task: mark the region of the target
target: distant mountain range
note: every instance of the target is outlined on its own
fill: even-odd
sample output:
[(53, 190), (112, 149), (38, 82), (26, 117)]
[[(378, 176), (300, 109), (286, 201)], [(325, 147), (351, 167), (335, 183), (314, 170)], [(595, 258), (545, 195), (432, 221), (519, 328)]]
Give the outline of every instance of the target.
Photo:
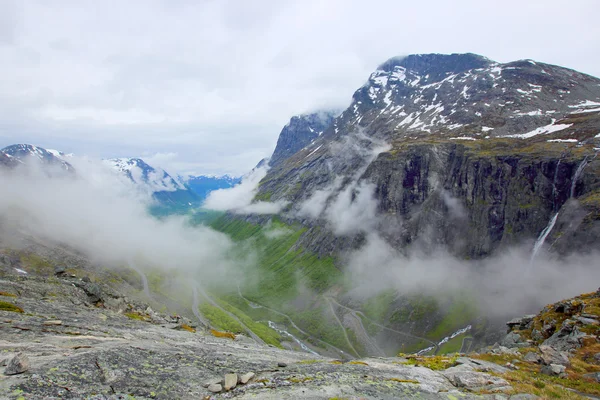
[(50, 168), (46, 167), (56, 167), (60, 170), (72, 173), (74, 170), (73, 166), (58, 156), (66, 156), (65, 154), (54, 150), (48, 150), (37, 146), (26, 144), (15, 144), (3, 148), (0, 152), (6, 162), (2, 162), (8, 166), (14, 166), (33, 161), (40, 166), (44, 166), (46, 171), (50, 173)]
[[(176, 212), (184, 212), (190, 209), (200, 207), (208, 194), (214, 190), (232, 187), (241, 179), (227, 175), (221, 176), (206, 175), (181, 177), (174, 178), (167, 172), (161, 168), (151, 166), (140, 158), (114, 158), (101, 160), (103, 164), (127, 178), (139, 190), (153, 197), (157, 203), (153, 208), (153, 212), (161, 215)], [(62, 173), (77, 174), (76, 169), (67, 160), (74, 156), (56, 150), (48, 149), (28, 144), (14, 144), (0, 150), (0, 166), (13, 168), (22, 165), (38, 165), (50, 176)]]

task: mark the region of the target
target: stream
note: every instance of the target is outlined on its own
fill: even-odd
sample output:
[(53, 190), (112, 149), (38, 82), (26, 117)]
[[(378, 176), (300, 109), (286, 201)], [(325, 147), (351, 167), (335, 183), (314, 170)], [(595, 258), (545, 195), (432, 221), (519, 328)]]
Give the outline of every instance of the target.
[(276, 331), (283, 336), (286, 336), (290, 338), (295, 342), (306, 352), (308, 352), (315, 355), (319, 355), (319, 354), (311, 349), (307, 346), (295, 336), (284, 329), (280, 328), (273, 322), (272, 321), (268, 321), (268, 326)]

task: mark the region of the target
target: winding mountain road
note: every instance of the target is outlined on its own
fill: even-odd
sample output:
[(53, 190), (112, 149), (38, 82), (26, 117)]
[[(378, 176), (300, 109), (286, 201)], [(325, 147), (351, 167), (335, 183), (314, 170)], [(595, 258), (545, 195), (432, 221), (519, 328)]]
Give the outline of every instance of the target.
[(352, 309), (339, 303), (335, 299), (331, 298), (331, 300), (337, 304), (337, 305), (350, 311), (354, 311), (358, 315), (363, 317), (374, 325), (386, 330), (402, 335), (416, 339), (422, 340), (427, 342), (431, 344), (431, 345), (435, 347), (435, 354), (439, 349), (438, 344), (426, 338), (414, 335), (404, 332), (393, 329), (380, 324), (366, 316), (362, 311)]
[(355, 310), (343, 306), (332, 298), (327, 296), (323, 296), (326, 300), (335, 302), (339, 306), (348, 310), (350, 315), (354, 318), (361, 332), (360, 333), (364, 340), (371, 349), (373, 353), (377, 353), (378, 356), (386, 357), (386, 355), (377, 344), (370, 336), (365, 328), (361, 318), (360, 318)]
[[(230, 312), (226, 310), (222, 307), (209, 296), (204, 290), (201, 285), (194, 281), (194, 287), (201, 292), (200, 293), (210, 304), (219, 309), (226, 314), (236, 321), (242, 326), (249, 336), (253, 338), (257, 343), (264, 344), (266, 345), (264, 341), (258, 336), (240, 320), (237, 316)], [(198, 293), (195, 290), (194, 293)]]
[(351, 359), (354, 357), (346, 352), (322, 340), (311, 335), (297, 326), (293, 320), (287, 314), (250, 300), (243, 296), (240, 289), (238, 284), (238, 295), (252, 307), (255, 308), (263, 308), (281, 316), (288, 320), (288, 321), (292, 327), (304, 335), (322, 344), (327, 348), (332, 349), (340, 353), (344, 356)]
[(360, 355), (354, 347), (351, 342), (348, 336), (345, 328), (335, 312), (332, 302), (326, 297), (324, 297), (328, 304), (333, 315), (340, 327), (344, 335), (346, 341), (349, 347), (353, 352), (356, 356), (360, 358)]

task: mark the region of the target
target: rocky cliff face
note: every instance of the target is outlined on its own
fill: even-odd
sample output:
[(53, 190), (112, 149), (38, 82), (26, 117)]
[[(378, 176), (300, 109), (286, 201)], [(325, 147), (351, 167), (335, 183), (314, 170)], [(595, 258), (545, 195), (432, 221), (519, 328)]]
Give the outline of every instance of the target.
[(550, 231), (548, 243), (561, 252), (584, 249), (598, 238), (598, 162), (595, 157), (600, 141), (600, 80), (568, 69), (527, 60), (501, 64), (473, 54), (436, 55), (431, 54), (392, 59), (381, 65), (354, 94), (352, 103), (321, 136), (293, 155), (276, 163), (261, 183), (259, 197), (290, 200), (295, 205), (303, 205), (321, 195), (322, 206), (308, 217), (295, 206), (288, 209), (288, 217), (319, 229), (304, 238), (306, 244), (321, 254), (331, 254), (360, 242), (361, 234), (329, 235), (332, 227), (327, 218), (328, 207), (346, 190), (351, 192), (352, 203), (358, 198), (360, 184), (372, 184), (377, 211), (386, 218), (386, 238), (398, 248), (403, 249), (416, 243), (425, 247), (443, 246), (461, 257), (484, 257), (503, 247), (529, 241), (531, 245), (558, 212), (557, 225)]
[(324, 110), (319, 112), (301, 115), (292, 117), (280, 133), (276, 147), (272, 156), (269, 162), (269, 166), (275, 166), (296, 153), (313, 142), (317, 138), (329, 127), (334, 119), (340, 113), (337, 111)]

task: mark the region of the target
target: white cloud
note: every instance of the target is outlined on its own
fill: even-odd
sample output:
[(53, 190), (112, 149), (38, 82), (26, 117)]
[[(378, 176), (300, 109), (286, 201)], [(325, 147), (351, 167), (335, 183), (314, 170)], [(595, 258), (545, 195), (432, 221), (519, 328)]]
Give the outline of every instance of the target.
[(267, 173), (268, 167), (265, 166), (253, 169), (250, 173), (243, 177), (241, 183), (231, 188), (225, 189), (221, 189), (210, 192), (203, 206), (208, 209), (224, 211), (230, 211), (242, 214), (275, 214), (280, 212), (287, 203), (282, 201), (274, 202), (259, 201), (253, 202), (254, 196), (256, 195), (260, 181)]
[[(387, 0), (271, 1), (172, 2), (135, 0), (124, 2), (9, 0), (0, 2), (0, 75), (11, 78), (0, 80), (0, 136), (3, 146), (22, 141), (76, 153), (106, 157), (129, 156), (143, 153), (177, 152), (183, 162), (209, 173), (243, 173), (273, 150), (279, 131), (291, 115), (323, 107), (342, 107), (378, 64), (398, 54), (437, 52), (475, 52), (503, 62), (528, 57), (599, 75), (600, 27), (595, 21), (596, 0), (576, 0), (569, 3), (569, 11), (579, 18), (565, 21), (562, 14), (563, 2), (556, 0), (543, 3), (508, 0), (501, 7), (474, 0), (410, 3)], [(564, 29), (546, 29), (557, 20)]]
[(198, 279), (217, 279), (228, 271), (234, 271), (236, 264), (228, 256), (233, 244), (227, 236), (205, 227), (191, 227), (183, 217), (171, 217), (160, 220), (149, 216), (143, 201), (148, 199), (131, 190), (129, 184), (100, 163), (83, 160), (72, 159), (79, 170), (78, 176), (55, 176), (51, 179), (37, 169), (34, 163), (15, 171), (0, 170), (0, 186), (12, 188), (0, 197), (0, 216), (2, 235), (7, 234), (16, 239), (15, 234), (47, 240), (51, 243), (66, 244), (90, 257), (92, 261), (108, 266), (120, 266), (133, 259), (143, 268), (177, 269), (182, 272), (193, 273)]

